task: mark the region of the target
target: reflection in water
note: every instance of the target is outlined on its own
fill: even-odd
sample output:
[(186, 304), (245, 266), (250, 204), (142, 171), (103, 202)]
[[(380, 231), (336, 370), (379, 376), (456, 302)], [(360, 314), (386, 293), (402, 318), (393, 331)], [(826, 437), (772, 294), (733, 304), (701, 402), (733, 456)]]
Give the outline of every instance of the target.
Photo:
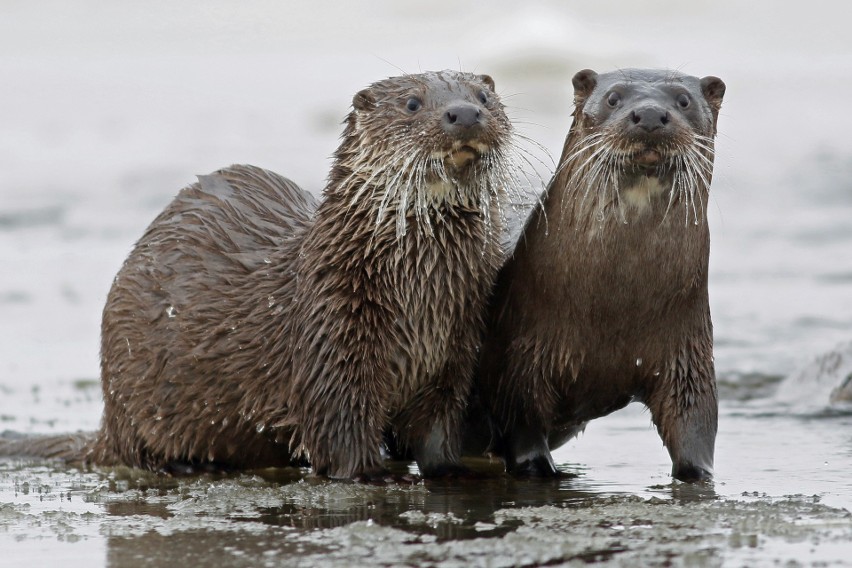
[[(492, 464), (475, 459), (466, 461), (467, 465), (483, 473), (483, 477), (474, 479), (426, 480), (411, 484), (362, 484), (344, 481), (332, 481), (310, 475), (306, 469), (287, 468), (259, 470), (251, 474), (211, 475), (178, 479), (122, 468), (98, 471), (101, 487), (85, 494), (86, 501), (103, 504), (106, 515), (124, 517), (141, 516), (176, 522), (186, 518), (219, 515), (236, 522), (247, 522), (306, 531), (339, 527), (360, 521), (371, 521), (386, 526), (404, 529), (416, 528), (417, 532), (431, 534), (440, 540), (471, 538), (481, 534), (481, 525), (492, 523), (496, 511), (507, 508), (593, 503), (600, 493), (588, 488), (576, 486), (574, 479), (516, 479), (503, 474)], [(391, 464), (396, 468), (406, 468), (406, 463)]]
[(693, 484), (674, 481), (670, 484), (650, 487), (651, 492), (659, 492), (661, 496), (671, 497), (673, 501), (679, 504), (684, 504), (715, 500), (720, 497), (715, 490), (715, 485), (713, 481), (707, 481)]
[[(250, 475), (208, 475), (196, 478), (173, 479), (121, 468), (89, 474), (84, 488), (88, 502), (103, 503), (106, 516), (102, 522), (108, 527), (107, 558), (108, 565), (134, 565), (142, 559), (153, 564), (178, 562), (193, 559), (194, 564), (224, 561), (220, 555), (224, 549), (227, 565), (248, 566), (264, 558), (311, 558), (363, 540), (362, 546), (372, 547), (393, 535), (400, 545), (419, 545), (475, 539), (500, 539), (526, 524), (522, 519), (499, 518), (498, 511), (542, 506), (587, 508), (595, 505), (599, 494), (574, 488), (572, 479), (552, 480), (516, 480), (498, 473), (494, 466), (482, 460), (471, 460), (467, 465), (488, 473), (484, 479), (461, 481), (427, 481), (412, 485), (370, 485), (331, 481), (310, 476), (307, 471), (293, 468), (262, 470)], [(624, 548), (616, 544), (609, 548), (577, 551), (577, 555), (603, 558)], [(338, 535), (329, 541), (324, 534)], [(400, 469), (407, 464), (393, 464)]]

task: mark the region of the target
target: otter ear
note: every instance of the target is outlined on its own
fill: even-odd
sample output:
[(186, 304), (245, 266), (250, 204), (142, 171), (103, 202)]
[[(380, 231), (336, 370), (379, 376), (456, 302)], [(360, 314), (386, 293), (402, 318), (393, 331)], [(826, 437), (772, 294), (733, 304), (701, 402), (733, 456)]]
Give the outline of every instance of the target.
[(487, 85), (491, 90), (496, 92), (495, 87), (495, 83), (493, 79), (490, 75), (484, 74), (482, 74), (477, 77), (481, 80), (481, 81)]
[(585, 100), (592, 92), (597, 85), (598, 74), (594, 71), (590, 69), (586, 69), (576, 73), (573, 78), (572, 81), (575, 92), (575, 104), (578, 104)]
[(370, 88), (366, 88), (356, 94), (353, 98), (353, 108), (360, 111), (367, 111), (375, 109), (376, 105), (376, 102), (374, 94)]
[(722, 80), (714, 76), (707, 76), (700, 80), (701, 91), (705, 98), (712, 107), (717, 110), (721, 107), (722, 100), (726, 90), (726, 85)]

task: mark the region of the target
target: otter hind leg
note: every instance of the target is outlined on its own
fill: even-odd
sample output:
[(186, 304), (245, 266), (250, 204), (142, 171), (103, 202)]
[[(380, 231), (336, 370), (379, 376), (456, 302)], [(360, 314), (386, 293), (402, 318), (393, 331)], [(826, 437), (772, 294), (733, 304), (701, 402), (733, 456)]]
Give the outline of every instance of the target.
[(462, 428), (467, 399), (470, 390), (469, 369), (471, 365), (465, 361), (456, 361), (448, 364), (442, 373), (422, 385), (391, 423), (398, 444), (397, 454), (413, 457), (423, 477), (463, 477), (471, 474), (467, 467), (461, 464)]
[(524, 425), (516, 424), (505, 437), (505, 448), (504, 455), (507, 471), (514, 476), (525, 477), (560, 477), (564, 475), (556, 467), (553, 461), (546, 435), (543, 430)]

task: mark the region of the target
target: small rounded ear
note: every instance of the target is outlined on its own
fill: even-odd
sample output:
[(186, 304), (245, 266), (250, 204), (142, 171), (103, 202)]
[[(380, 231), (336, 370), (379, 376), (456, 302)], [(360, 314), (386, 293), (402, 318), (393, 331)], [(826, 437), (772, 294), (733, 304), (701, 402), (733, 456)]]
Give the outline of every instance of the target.
[(722, 100), (726, 90), (726, 85), (722, 80), (714, 76), (708, 76), (701, 79), (700, 82), (701, 91), (705, 98), (711, 106), (718, 110), (721, 106)]
[(373, 93), (370, 88), (366, 88), (357, 93), (353, 98), (353, 106), (355, 110), (366, 111), (373, 110), (376, 106), (376, 101)]
[(484, 74), (482, 74), (478, 76), (480, 80), (488, 86), (491, 90), (496, 92), (495, 87), (495, 83), (493, 79), (490, 75)]
[(583, 101), (590, 95), (596, 86), (598, 74), (594, 71), (590, 69), (585, 69), (578, 72), (573, 77), (572, 82), (575, 92), (575, 101)]

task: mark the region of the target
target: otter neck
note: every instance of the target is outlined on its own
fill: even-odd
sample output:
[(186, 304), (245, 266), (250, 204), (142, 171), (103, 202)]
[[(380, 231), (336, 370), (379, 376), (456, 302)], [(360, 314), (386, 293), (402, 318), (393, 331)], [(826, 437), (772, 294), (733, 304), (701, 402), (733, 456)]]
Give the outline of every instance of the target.
[(637, 176), (630, 185), (625, 186), (623, 189), (616, 191), (619, 203), (624, 209), (637, 211), (638, 214), (643, 214), (652, 209), (656, 203), (670, 195), (672, 190), (671, 183), (654, 176)]
[(617, 157), (602, 168), (585, 154), (572, 154), (566, 149), (570, 162), (562, 162), (561, 169), (549, 188), (546, 209), (548, 215), (567, 215), (573, 218), (578, 225), (593, 223), (599, 225), (644, 223), (649, 221), (661, 224), (678, 223), (686, 225), (698, 225), (706, 222), (706, 208), (709, 194), (708, 181), (696, 180), (695, 173), (673, 158), (653, 172), (636, 171), (629, 166), (623, 166)]
[(486, 229), (484, 233), (487, 240), (495, 237), (499, 229), (501, 190), (491, 179), (492, 174), (486, 171), (480, 175), (468, 176), (464, 179), (453, 179), (449, 173), (420, 172), (420, 174), (361, 171), (346, 177), (343, 183), (330, 186), (326, 193), (347, 201), (347, 208), (350, 212), (363, 211), (358, 217), (371, 224), (375, 235), (394, 235), (399, 242), (413, 228), (425, 234), (432, 234), (435, 227), (450, 218), (462, 215), (477, 215), (481, 217)]

